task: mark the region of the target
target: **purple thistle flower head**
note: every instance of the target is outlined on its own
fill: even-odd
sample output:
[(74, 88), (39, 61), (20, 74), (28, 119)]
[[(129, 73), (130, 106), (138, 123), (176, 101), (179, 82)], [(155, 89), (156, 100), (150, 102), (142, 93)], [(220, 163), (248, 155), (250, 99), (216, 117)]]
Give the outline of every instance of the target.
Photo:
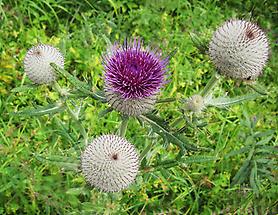
[(123, 47), (116, 43), (108, 50), (107, 54), (103, 57), (103, 61), (105, 72), (104, 76), (105, 80), (105, 87), (108, 92), (118, 94), (123, 100), (136, 99), (143, 99), (157, 94), (166, 81), (165, 78), (165, 74), (167, 71), (166, 65), (167, 66), (169, 62), (169, 57), (163, 58), (158, 50), (152, 50), (149, 48), (143, 48), (143, 42), (139, 39), (133, 39), (135, 40), (125, 41)]

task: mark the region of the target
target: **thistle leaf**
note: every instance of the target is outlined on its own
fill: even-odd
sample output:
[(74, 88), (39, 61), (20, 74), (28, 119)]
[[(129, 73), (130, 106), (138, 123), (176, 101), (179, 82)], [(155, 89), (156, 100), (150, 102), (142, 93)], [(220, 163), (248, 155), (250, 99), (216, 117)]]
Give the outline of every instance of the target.
[(139, 116), (149, 123), (152, 127), (155, 133), (156, 133), (164, 138), (166, 137), (170, 142), (178, 146), (181, 150), (185, 151), (186, 149), (188, 150), (197, 151), (198, 149), (197, 147), (182, 140), (181, 139), (177, 134), (173, 134), (169, 132), (169, 127), (167, 123), (162, 119), (154, 115), (150, 114), (147, 114)]
[(54, 117), (54, 121), (57, 127), (57, 131), (56, 129), (55, 132), (64, 138), (70, 143), (74, 145), (77, 141), (78, 141), (76, 137), (75, 138), (71, 132), (69, 132), (69, 131), (64, 124), (58, 117)]
[(79, 171), (79, 166), (80, 166), (79, 162), (73, 161), (72, 160), (72, 159), (62, 156), (52, 156), (46, 157), (36, 154), (34, 154), (35, 158), (38, 160), (42, 162), (50, 163), (58, 166), (64, 169), (76, 171)]
[(276, 132), (273, 130), (268, 130), (264, 132), (256, 132), (254, 135), (255, 139), (256, 138), (267, 136), (272, 135)]
[(234, 186), (235, 184), (239, 184), (243, 182), (245, 179), (249, 171), (248, 169), (250, 164), (250, 160), (245, 160), (245, 161), (236, 174), (233, 178), (232, 181), (231, 185)]
[(225, 108), (232, 105), (240, 103), (247, 100), (252, 100), (260, 96), (260, 95), (256, 93), (254, 94), (249, 94), (242, 96), (238, 96), (233, 98), (225, 97), (212, 98), (207, 101), (206, 102), (206, 103), (208, 106), (212, 106), (220, 108)]
[(257, 83), (248, 83), (247, 81), (247, 86), (248, 86), (256, 92), (262, 95), (267, 95), (267, 94), (264, 89), (263, 86), (262, 86)]
[(178, 99), (174, 98), (167, 98), (158, 100), (157, 101), (156, 103), (163, 103), (174, 102)]
[(12, 113), (13, 115), (17, 115), (34, 116), (42, 116), (48, 114), (53, 114), (61, 112), (65, 110), (65, 106), (61, 103), (56, 103), (54, 104), (50, 104), (46, 106), (39, 107), (37, 108), (24, 110)]
[(231, 152), (225, 155), (225, 158), (227, 158), (240, 154), (244, 153), (249, 151), (251, 147), (251, 145), (246, 145), (248, 146), (243, 147), (240, 149), (231, 151)]
[(270, 142), (270, 141), (273, 137), (273, 135), (272, 135), (268, 137), (267, 137), (264, 139), (256, 143), (258, 144), (255, 145), (261, 145), (259, 146), (264, 145)]
[(199, 37), (194, 33), (190, 33), (190, 36), (191, 40), (196, 48), (198, 48), (198, 49), (201, 53), (206, 54), (208, 51), (208, 42), (200, 39), (200, 37)]
[(111, 107), (107, 108), (106, 109), (99, 112), (98, 116), (99, 118), (103, 117), (107, 114), (113, 111), (113, 108)]
[(276, 182), (277, 180), (276, 181), (275, 177), (271, 176), (273, 175), (271, 171), (265, 169), (259, 168), (258, 169), (258, 173), (261, 173), (261, 175), (264, 175), (268, 180), (272, 182)]
[(81, 81), (74, 76), (70, 74), (70, 73), (63, 69), (62, 69), (54, 64), (52, 63), (51, 65), (57, 73), (61, 74), (62, 75), (70, 81), (77, 89), (83, 93), (93, 97), (94, 98), (101, 101), (105, 102), (107, 100), (104, 97), (97, 93), (92, 92), (88, 84), (85, 83)]
[(181, 162), (186, 164), (195, 163), (205, 163), (211, 161), (215, 161), (219, 159), (215, 156), (210, 156), (198, 155), (194, 155), (192, 156), (191, 156), (185, 159), (182, 159)]
[(258, 194), (259, 192), (258, 186), (257, 183), (257, 165), (255, 161), (254, 160), (254, 164), (252, 170), (251, 168), (250, 179), (249, 177), (250, 184), (255, 193)]
[(24, 85), (22, 86), (13, 88), (13, 89), (10, 91), (14, 93), (21, 92), (25, 92), (29, 90), (33, 90), (33, 89), (38, 87), (38, 85)]
[(265, 153), (270, 155), (273, 154), (275, 155), (276, 154), (277, 156), (278, 152), (278, 148), (277, 148), (274, 146), (265, 146), (261, 147), (259, 149), (259, 146), (256, 150), (256, 153)]

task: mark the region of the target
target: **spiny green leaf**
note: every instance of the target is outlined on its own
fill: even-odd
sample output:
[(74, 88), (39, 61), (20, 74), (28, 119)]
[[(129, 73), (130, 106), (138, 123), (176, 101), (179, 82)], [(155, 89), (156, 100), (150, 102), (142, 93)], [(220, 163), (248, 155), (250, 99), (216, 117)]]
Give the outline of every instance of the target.
[(24, 110), (12, 113), (14, 115), (18, 115), (35, 116), (40, 116), (48, 114), (53, 114), (61, 112), (65, 110), (65, 106), (61, 103), (56, 103), (54, 104), (50, 104), (46, 106), (39, 107), (37, 108)]
[(113, 109), (114, 108), (110, 107), (109, 108), (102, 110), (99, 112), (98, 117), (101, 117), (99, 118), (103, 117), (107, 114), (113, 111)]
[(167, 98), (158, 100), (157, 101), (156, 103), (163, 103), (174, 102), (178, 99), (174, 98)]
[(240, 183), (244, 181), (246, 176), (248, 173), (248, 169), (250, 164), (250, 160), (245, 160), (245, 161), (236, 174), (233, 178), (232, 180), (232, 184), (231, 184), (232, 186), (238, 183), (240, 184)]
[(35, 158), (40, 161), (50, 163), (58, 166), (64, 169), (78, 171), (80, 166), (79, 162), (75, 161), (72, 161), (72, 159), (62, 156), (51, 156), (45, 157), (40, 155), (34, 154)]
[(25, 92), (29, 90), (35, 90), (33, 89), (38, 87), (38, 85), (24, 85), (22, 86), (11, 89), (13, 90), (10, 91), (14, 93), (19, 92)]
[(276, 182), (276, 180), (274, 176), (273, 178), (273, 173), (270, 171), (266, 169), (260, 168), (258, 168), (258, 172), (261, 176), (262, 175), (270, 180), (270, 181), (275, 182)]
[(190, 164), (188, 163), (202, 163), (211, 161), (215, 161), (219, 159), (215, 156), (211, 156), (199, 155), (193, 155), (185, 159), (183, 159), (179, 162)]
[(273, 137), (273, 135), (272, 135), (268, 137), (267, 137), (264, 139), (256, 143), (258, 144), (255, 145), (264, 145), (268, 143), (269, 143), (269, 142)]
[(278, 148), (277, 148), (274, 146), (263, 146), (261, 147), (260, 148), (258, 147), (257, 146), (256, 153), (261, 153), (274, 154), (278, 154)]
[(51, 65), (57, 73), (58, 73), (62, 75), (68, 79), (75, 87), (83, 93), (84, 93), (98, 100), (100, 100), (104, 102), (106, 101), (105, 97), (104, 97), (98, 93), (96, 93), (92, 92), (88, 84), (84, 82), (81, 81), (74, 76), (70, 74), (70, 73), (63, 69), (52, 63)]
[(265, 86), (263, 89), (263, 86), (262, 86), (257, 83), (251, 83), (247, 82), (247, 86), (248, 86), (256, 92), (260, 94), (265, 96), (266, 94), (267, 96), (267, 92), (265, 92)]
[(225, 158), (227, 158), (240, 154), (244, 153), (249, 151), (251, 147), (250, 145), (243, 147), (240, 149), (231, 151), (231, 152), (225, 155)]
[(277, 162), (271, 159), (263, 158), (259, 158), (255, 160), (257, 161), (255, 162), (269, 166), (271, 169), (275, 164), (276, 166)]
[(77, 142), (77, 139), (71, 134), (63, 123), (58, 117), (54, 117), (54, 121), (57, 127), (57, 130), (54, 132), (56, 132), (67, 140), (69, 143), (74, 144)]
[(250, 183), (250, 185), (253, 189), (256, 194), (260, 193), (259, 192), (258, 186), (257, 183), (257, 165), (255, 161), (253, 163), (253, 167), (252, 167), (249, 179)]
[(168, 130), (168, 125), (165, 121), (158, 117), (150, 114), (146, 114), (146, 115), (139, 116), (142, 118), (150, 124), (156, 133), (165, 138), (165, 135), (169, 141), (174, 144), (178, 146), (181, 150), (185, 150), (186, 149), (195, 151), (199, 149), (197, 147), (182, 140), (181, 140), (179, 136), (171, 133)]
[(260, 96), (260, 95), (256, 93), (257, 94), (249, 94), (232, 98), (226, 97), (221, 97), (209, 99), (207, 102), (208, 105), (217, 107), (222, 108), (226, 107), (243, 102), (243, 101), (250, 100), (254, 99)]
[(206, 54), (208, 50), (208, 41), (201, 40), (201, 38), (194, 33), (190, 32), (189, 35), (190, 33), (190, 37), (195, 47), (198, 48), (201, 53)]
[(268, 136), (272, 136), (275, 132), (274, 130), (268, 130), (264, 132), (255, 132), (254, 137), (257, 138)]

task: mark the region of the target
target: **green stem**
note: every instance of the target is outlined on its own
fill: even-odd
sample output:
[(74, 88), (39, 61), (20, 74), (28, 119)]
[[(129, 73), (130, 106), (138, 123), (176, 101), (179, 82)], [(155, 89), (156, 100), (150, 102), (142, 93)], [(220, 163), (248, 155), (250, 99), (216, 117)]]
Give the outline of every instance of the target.
[(122, 121), (120, 127), (119, 134), (121, 137), (125, 137), (126, 132), (129, 118), (129, 117), (125, 115), (123, 116), (122, 117)]
[(88, 137), (85, 129), (79, 119), (77, 114), (72, 111), (72, 109), (71, 109), (66, 101), (67, 98), (64, 93), (62, 89), (59, 84), (55, 81), (52, 86), (53, 86), (54, 89), (59, 93), (62, 98), (62, 100), (65, 105), (67, 109), (67, 111), (77, 124), (84, 139), (85, 146), (86, 144), (87, 146), (88, 141)]
[(52, 86), (53, 86), (53, 87), (59, 94), (59, 95), (63, 97), (64, 96), (63, 93), (62, 89), (58, 83), (58, 82), (55, 81)]
[(151, 141), (150, 145), (149, 143), (148, 145), (142, 152), (140, 155), (140, 159), (139, 157), (140, 162), (143, 160), (146, 155), (150, 150), (154, 144), (154, 141)]
[(213, 89), (217, 84), (219, 79), (219, 75), (215, 72), (212, 76), (211, 78), (201, 93), (201, 96), (204, 97), (208, 96)]
[(52, 66), (57, 73), (61, 74), (71, 82), (76, 88), (77, 89), (81, 92), (85, 94), (93, 97), (94, 99), (103, 101), (104, 102), (106, 101), (105, 97), (102, 96), (97, 93), (92, 92), (88, 85), (85, 83), (81, 81), (74, 76), (70, 74), (70, 73), (63, 69), (57, 66), (57, 65), (53, 63), (49, 64)]
[(66, 102), (65, 102), (67, 109), (67, 110), (70, 115), (74, 120), (74, 122), (75, 120), (77, 124), (83, 137), (85, 145), (87, 145), (88, 141), (88, 136), (86, 131), (79, 119), (77, 115), (75, 114), (77, 113), (74, 113)]
[(174, 102), (178, 99), (174, 98), (164, 98), (166, 99), (161, 99), (157, 100), (156, 104), (157, 103), (161, 103)]

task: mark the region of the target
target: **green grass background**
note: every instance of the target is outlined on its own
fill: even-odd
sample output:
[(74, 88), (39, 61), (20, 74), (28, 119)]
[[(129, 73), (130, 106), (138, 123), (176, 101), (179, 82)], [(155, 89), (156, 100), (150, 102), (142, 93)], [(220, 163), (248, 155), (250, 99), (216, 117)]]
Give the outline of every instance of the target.
[[(244, 1), (236, 0), (220, 1), (206, 0), (202, 1), (156, 0), (135, 1), (45, 0), (0, 0), (0, 214), (276, 214), (278, 190), (277, 179), (277, 170), (268, 173), (270, 178), (260, 178), (259, 193), (255, 193), (250, 187), (248, 177), (241, 185), (231, 186), (231, 180), (249, 154), (242, 153), (229, 157), (225, 157), (229, 152), (244, 147), (250, 134), (272, 131), (273, 135), (268, 144), (277, 147), (277, 113), (278, 109), (277, 42), (278, 31), (277, 0), (248, 0)], [(200, 91), (205, 85), (214, 70), (208, 56), (200, 53), (190, 39), (189, 32), (197, 34), (203, 40), (208, 41), (216, 27), (230, 18), (239, 18), (250, 19), (260, 25), (268, 35), (271, 48), (270, 59), (262, 77), (258, 81), (269, 95), (223, 110), (210, 108), (201, 116), (208, 125), (201, 129), (187, 128), (186, 134), (192, 144), (202, 147), (210, 148), (210, 152), (201, 152), (197, 155), (218, 157), (212, 161), (185, 164), (160, 171), (140, 172), (135, 183), (128, 189), (118, 194), (106, 194), (87, 186), (80, 172), (70, 170), (70, 162), (78, 160), (83, 147), (78, 128), (66, 113), (39, 117), (13, 116), (12, 112), (40, 105), (45, 105), (57, 100), (58, 96), (49, 86), (43, 86), (22, 92), (10, 92), (13, 88), (32, 83), (23, 73), (23, 59), (28, 49), (39, 42), (54, 45), (65, 54), (65, 68), (79, 78), (91, 84), (93, 89), (103, 88), (101, 56), (106, 50), (107, 41), (122, 41), (126, 38), (137, 36), (143, 38), (146, 44), (159, 47), (167, 54), (177, 48), (177, 52), (170, 62), (169, 83), (161, 93), (161, 97), (185, 98)], [(136, 120), (130, 120), (126, 137), (141, 151), (152, 141), (154, 146), (147, 155), (148, 164), (173, 157), (178, 151), (172, 144), (164, 144), (161, 138), (151, 132), (148, 126), (141, 127)], [(103, 134), (116, 132), (120, 119), (118, 114), (113, 112), (100, 119), (97, 114), (108, 106), (86, 98), (82, 122), (91, 137)], [(223, 79), (217, 91), (218, 95), (227, 92), (231, 96), (241, 95), (251, 90), (233, 81)], [(160, 115), (171, 122), (178, 117), (181, 104), (173, 103), (165, 105), (157, 105)], [(38, 155), (56, 160), (66, 156), (66, 162), (51, 162), (39, 159)], [(71, 87), (69, 82), (62, 78), (59, 84)]]

